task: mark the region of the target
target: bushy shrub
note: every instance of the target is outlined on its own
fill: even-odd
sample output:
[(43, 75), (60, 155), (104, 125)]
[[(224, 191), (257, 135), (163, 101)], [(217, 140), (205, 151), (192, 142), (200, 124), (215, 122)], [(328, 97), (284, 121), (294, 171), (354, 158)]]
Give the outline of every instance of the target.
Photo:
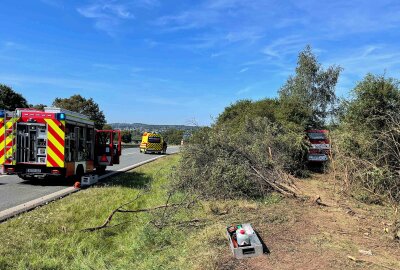
[(356, 194), (366, 192), (370, 194), (372, 201), (376, 201), (377, 194), (392, 201), (400, 202), (400, 183), (399, 179), (400, 171), (400, 94), (399, 85), (396, 80), (382, 76), (376, 76), (369, 74), (356, 87), (353, 91), (353, 99), (345, 103), (340, 126), (333, 134), (335, 144), (334, 151), (334, 159), (337, 176), (344, 182), (344, 187)]
[[(297, 172), (304, 168), (303, 158), (306, 154), (307, 148), (305, 144), (303, 133), (289, 132), (277, 124), (272, 122), (266, 118), (257, 117), (246, 119), (243, 127), (237, 132), (231, 132), (229, 127), (221, 125), (199, 130), (182, 150), (182, 158), (178, 170), (179, 188), (192, 190), (206, 197), (228, 198), (243, 197), (260, 197), (275, 188), (270, 182), (280, 185), (286, 181), (284, 172)], [(262, 177), (257, 173), (261, 173)]]

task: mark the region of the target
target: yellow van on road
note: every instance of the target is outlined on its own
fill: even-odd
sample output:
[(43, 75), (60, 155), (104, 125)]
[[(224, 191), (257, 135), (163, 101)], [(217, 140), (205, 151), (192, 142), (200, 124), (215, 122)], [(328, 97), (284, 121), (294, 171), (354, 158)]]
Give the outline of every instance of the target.
[(167, 145), (162, 136), (158, 134), (145, 132), (142, 137), (142, 140), (140, 146), (140, 152), (143, 153), (154, 153), (165, 154), (167, 149)]

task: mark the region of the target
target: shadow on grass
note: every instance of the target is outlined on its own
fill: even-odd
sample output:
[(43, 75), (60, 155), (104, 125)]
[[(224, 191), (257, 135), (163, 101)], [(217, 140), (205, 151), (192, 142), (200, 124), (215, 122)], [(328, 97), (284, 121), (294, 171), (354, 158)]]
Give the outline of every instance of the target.
[(109, 186), (117, 186), (130, 188), (139, 189), (144, 189), (148, 188), (153, 178), (146, 174), (134, 171), (132, 172), (128, 172), (121, 174), (118, 175), (108, 179), (105, 179), (105, 181), (100, 183), (100, 185)]

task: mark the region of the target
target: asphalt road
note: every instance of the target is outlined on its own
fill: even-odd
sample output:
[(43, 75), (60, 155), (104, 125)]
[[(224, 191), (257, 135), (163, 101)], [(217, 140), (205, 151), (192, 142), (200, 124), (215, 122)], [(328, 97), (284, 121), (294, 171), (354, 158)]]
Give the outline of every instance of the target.
[[(41, 197), (71, 186), (74, 182), (62, 180), (32, 181), (25, 181), (14, 175), (0, 175), (0, 211), (16, 206)], [(122, 154), (120, 164), (109, 167), (106, 173), (133, 165), (150, 159), (159, 156), (154, 154), (145, 154), (139, 153), (139, 148), (128, 148), (122, 150)], [(168, 148), (167, 153), (174, 153), (180, 150), (178, 146), (172, 146)]]

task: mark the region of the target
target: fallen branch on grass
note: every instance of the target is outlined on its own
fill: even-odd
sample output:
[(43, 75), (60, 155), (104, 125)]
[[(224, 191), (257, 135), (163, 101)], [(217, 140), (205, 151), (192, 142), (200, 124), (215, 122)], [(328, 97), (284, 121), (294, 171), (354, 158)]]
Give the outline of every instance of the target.
[[(121, 205), (112, 211), (102, 225), (83, 229), (82, 231), (90, 232), (99, 230), (110, 227), (110, 223), (113, 217), (116, 213), (134, 213), (149, 212), (161, 209), (172, 208), (182, 207), (183, 206), (186, 199), (187, 199), (188, 195), (179, 203), (168, 204), (170, 197), (170, 195), (168, 198), (166, 204), (153, 207), (149, 208), (137, 209), (123, 209), (123, 207), (134, 202), (135, 201), (139, 198), (141, 194), (139, 192), (136, 197), (132, 200), (128, 202)], [(190, 201), (186, 204), (186, 208), (190, 208), (194, 203), (194, 201), (198, 198), (197, 196), (194, 200)]]
[(318, 196), (314, 201), (317, 205), (325, 207), (329, 207), (330, 206), (322, 202), (322, 200), (320, 196)]

